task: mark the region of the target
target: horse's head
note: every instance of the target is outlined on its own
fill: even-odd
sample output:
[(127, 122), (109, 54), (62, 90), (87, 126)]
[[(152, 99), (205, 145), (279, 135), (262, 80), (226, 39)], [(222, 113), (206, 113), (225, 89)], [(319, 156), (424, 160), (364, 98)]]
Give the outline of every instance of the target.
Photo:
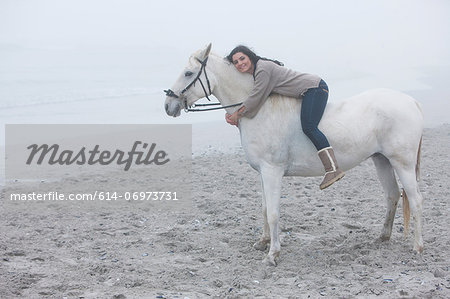
[(176, 117), (180, 115), (182, 109), (186, 109), (201, 98), (211, 95), (213, 87), (211, 77), (208, 78), (208, 75), (206, 71), (206, 66), (211, 48), (211, 43), (204, 49), (198, 51), (192, 55), (189, 60), (189, 64), (185, 68), (171, 89), (165, 90), (166, 95), (165, 106), (166, 113), (170, 116)]

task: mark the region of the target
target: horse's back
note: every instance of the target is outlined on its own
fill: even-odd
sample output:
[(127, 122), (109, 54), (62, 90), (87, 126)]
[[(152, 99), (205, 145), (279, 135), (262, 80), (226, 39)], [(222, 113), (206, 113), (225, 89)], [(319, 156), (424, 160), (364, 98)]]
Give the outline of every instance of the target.
[(415, 134), (419, 139), (423, 129), (423, 114), (420, 104), (413, 98), (408, 95), (398, 91), (387, 89), (373, 89), (343, 100), (329, 103), (322, 119), (321, 126), (326, 134), (330, 135), (331, 140), (335, 138), (342, 140), (350, 138), (354, 141), (359, 141), (358, 145), (362, 145), (372, 138), (376, 138), (378, 143), (382, 143), (389, 136), (394, 136), (399, 139), (403, 135), (408, 135)]
[(380, 118), (384, 118), (386, 120), (394, 120), (399, 117), (404, 120), (409, 121), (401, 115), (411, 115), (410, 120), (415, 121), (421, 117), (422, 113), (420, 105), (413, 97), (401, 92), (384, 88), (365, 91), (359, 94), (337, 102), (330, 102), (326, 109), (332, 111), (333, 115), (344, 117), (349, 120), (358, 119), (358, 117), (346, 118), (346, 114), (355, 115), (355, 113), (364, 114), (366, 118), (365, 121), (370, 120), (380, 120)]

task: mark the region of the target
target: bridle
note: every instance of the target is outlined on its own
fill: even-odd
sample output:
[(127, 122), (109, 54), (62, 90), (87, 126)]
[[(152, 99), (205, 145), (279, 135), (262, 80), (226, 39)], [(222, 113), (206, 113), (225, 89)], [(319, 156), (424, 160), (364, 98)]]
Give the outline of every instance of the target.
[[(196, 59), (201, 65), (200, 69), (197, 75), (194, 80), (187, 85), (180, 93), (180, 95), (178, 95), (170, 89), (164, 90), (166, 96), (180, 99), (187, 90), (193, 86), (195, 86), (196, 81), (199, 81), (201, 85), (204, 92), (206, 98), (210, 101), (212, 100), (209, 97), (212, 93), (209, 79), (208, 78), (206, 70), (206, 65), (208, 60), (207, 56), (203, 61), (196, 57)], [(213, 106), (222, 105), (219, 103), (197, 104), (194, 104), (188, 107), (187, 100), (183, 101), (184, 112), (196, 112), (209, 111), (228, 108), (238, 106), (242, 104), (242, 101), (241, 103), (224, 106), (211, 108), (195, 109), (191, 109), (196, 107)], [(203, 71), (204, 72), (209, 92), (209, 96), (206, 89), (200, 77)]]

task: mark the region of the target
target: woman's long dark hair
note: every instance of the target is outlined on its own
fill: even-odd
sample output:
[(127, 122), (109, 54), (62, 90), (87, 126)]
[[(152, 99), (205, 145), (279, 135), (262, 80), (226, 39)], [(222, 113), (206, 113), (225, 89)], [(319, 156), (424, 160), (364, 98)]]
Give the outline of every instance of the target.
[(239, 52), (240, 52), (248, 56), (254, 66), (255, 65), (259, 59), (269, 61), (271, 61), (281, 66), (285, 65), (281, 62), (277, 60), (270, 59), (256, 55), (256, 53), (251, 50), (246, 46), (242, 45), (239, 45), (233, 49), (227, 57), (226, 55), (226, 57), (229, 62), (233, 63), (233, 58), (232, 60), (233, 55)]

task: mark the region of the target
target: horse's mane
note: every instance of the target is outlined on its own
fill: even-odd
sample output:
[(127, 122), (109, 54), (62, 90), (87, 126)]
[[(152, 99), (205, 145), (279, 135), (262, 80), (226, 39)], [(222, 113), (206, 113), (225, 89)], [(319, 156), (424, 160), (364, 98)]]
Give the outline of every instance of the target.
[(288, 115), (294, 113), (300, 117), (300, 107), (301, 101), (298, 99), (277, 94), (271, 94), (267, 100), (260, 109), (271, 109), (272, 113), (276, 113), (282, 115)]

